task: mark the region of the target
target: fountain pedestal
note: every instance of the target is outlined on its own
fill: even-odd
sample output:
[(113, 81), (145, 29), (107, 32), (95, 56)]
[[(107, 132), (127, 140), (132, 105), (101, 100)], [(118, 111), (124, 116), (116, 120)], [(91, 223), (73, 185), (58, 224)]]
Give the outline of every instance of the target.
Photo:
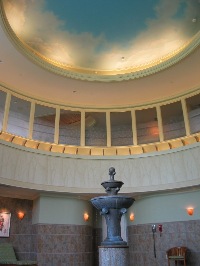
[(128, 208), (134, 203), (134, 199), (130, 197), (122, 196), (117, 195), (120, 189), (124, 182), (120, 181), (114, 180), (115, 170), (112, 166), (109, 170), (110, 180), (106, 181), (101, 184), (105, 189), (108, 195), (104, 196), (96, 197), (91, 199), (92, 204), (99, 210), (101, 215), (105, 217), (107, 228), (107, 236), (105, 240), (101, 244), (99, 248), (99, 262), (100, 266), (108, 266), (112, 265), (126, 266), (128, 265), (128, 249), (127, 242), (122, 239), (121, 234), (121, 219), (122, 215), (126, 213)]
[(115, 209), (109, 209), (108, 212), (108, 214), (103, 214), (106, 220), (107, 228), (107, 236), (105, 240), (100, 244), (103, 245), (113, 245), (113, 241), (115, 244), (116, 245), (124, 245), (128, 244), (124, 241), (123, 240), (121, 236), (121, 230), (120, 223), (122, 214), (121, 210)]
[(99, 249), (99, 266), (125, 266), (129, 265), (128, 258), (128, 247), (127, 245), (125, 246), (112, 246), (106, 247), (108, 246), (100, 246)]

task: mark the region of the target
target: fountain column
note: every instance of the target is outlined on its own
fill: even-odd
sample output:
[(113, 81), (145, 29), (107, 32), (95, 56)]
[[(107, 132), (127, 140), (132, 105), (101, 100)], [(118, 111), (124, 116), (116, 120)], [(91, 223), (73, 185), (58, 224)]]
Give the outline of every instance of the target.
[(121, 181), (114, 180), (115, 170), (112, 166), (109, 170), (110, 180), (106, 181), (100, 184), (105, 188), (108, 196), (102, 196), (91, 199), (92, 204), (99, 210), (101, 215), (105, 217), (107, 228), (107, 236), (105, 240), (101, 244), (99, 248), (99, 266), (128, 266), (128, 247), (127, 242), (122, 239), (121, 234), (121, 219), (122, 215), (126, 213), (128, 208), (134, 203), (134, 199), (130, 197), (116, 195), (119, 191), (123, 184), (123, 182)]

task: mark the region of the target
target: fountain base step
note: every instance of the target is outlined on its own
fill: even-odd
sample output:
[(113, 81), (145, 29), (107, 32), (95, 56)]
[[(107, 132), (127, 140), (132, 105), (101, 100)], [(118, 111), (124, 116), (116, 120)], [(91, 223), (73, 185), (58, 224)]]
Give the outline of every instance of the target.
[(113, 240), (109, 241), (110, 240), (103, 240), (105, 241), (101, 242), (101, 246), (105, 246), (103, 247), (110, 246), (119, 246), (119, 247), (123, 246), (127, 246), (127, 242), (122, 240), (120, 241)]
[(128, 261), (128, 253), (129, 251), (128, 246), (118, 246), (112, 245), (114, 246), (100, 246), (99, 249), (99, 266), (126, 266), (129, 264)]

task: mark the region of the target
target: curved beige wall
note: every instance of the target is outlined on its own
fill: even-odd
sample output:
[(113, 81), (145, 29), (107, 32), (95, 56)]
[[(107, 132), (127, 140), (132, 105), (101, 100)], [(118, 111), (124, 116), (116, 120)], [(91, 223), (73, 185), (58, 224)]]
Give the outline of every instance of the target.
[(112, 166), (116, 168), (116, 179), (124, 181), (124, 185), (121, 190), (122, 193), (142, 191), (154, 191), (172, 188), (192, 186), (200, 184), (200, 166), (199, 161), (200, 143), (195, 144), (163, 152), (159, 152), (130, 156), (105, 156), (102, 160), (102, 157), (82, 156), (68, 156), (65, 154), (60, 154), (38, 151), (15, 145), (2, 141), (0, 143), (0, 183), (4, 184), (49, 191), (87, 193), (104, 193), (104, 189), (100, 186), (101, 182), (109, 179), (108, 173), (108, 169)]

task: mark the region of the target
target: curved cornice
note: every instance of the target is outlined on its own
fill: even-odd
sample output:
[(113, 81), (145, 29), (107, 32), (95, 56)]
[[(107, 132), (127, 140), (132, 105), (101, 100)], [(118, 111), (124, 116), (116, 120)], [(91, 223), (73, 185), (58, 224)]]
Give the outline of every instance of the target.
[(136, 110), (140, 110), (168, 104), (173, 103), (179, 101), (184, 98), (184, 99), (187, 98), (191, 97), (200, 93), (200, 88), (199, 86), (195, 88), (188, 89), (185, 93), (179, 93), (170, 97), (166, 97), (162, 99), (157, 100), (145, 103), (137, 104), (133, 105), (129, 105), (110, 107), (90, 107), (69, 105), (69, 104), (65, 105), (61, 104), (58, 102), (51, 102), (41, 98), (37, 97), (37, 98), (27, 93), (26, 94), (21, 92), (15, 88), (12, 88), (6, 84), (0, 82), (0, 91), (3, 91), (19, 98), (38, 104), (45, 105), (50, 107), (64, 109), (74, 111), (80, 111), (82, 110), (86, 112), (103, 112), (111, 110), (114, 111), (129, 111), (134, 109)]
[(171, 66), (177, 63), (191, 53), (194, 49), (198, 47), (200, 43), (200, 31), (187, 43), (178, 49), (166, 56), (162, 57), (155, 61), (150, 62), (147, 64), (137, 66), (137, 67), (126, 69), (110, 71), (97, 70), (86, 68), (75, 68), (56, 62), (45, 57), (40, 54), (36, 51), (29, 47), (28, 45), (18, 38), (10, 26), (5, 13), (2, 1), (0, 1), (0, 11), (1, 23), (5, 31), (17, 48), (21, 52), (26, 55), (29, 59), (38, 65), (56, 74), (70, 78), (81, 80), (107, 82), (116, 81), (131, 80), (140, 78), (154, 74)]

